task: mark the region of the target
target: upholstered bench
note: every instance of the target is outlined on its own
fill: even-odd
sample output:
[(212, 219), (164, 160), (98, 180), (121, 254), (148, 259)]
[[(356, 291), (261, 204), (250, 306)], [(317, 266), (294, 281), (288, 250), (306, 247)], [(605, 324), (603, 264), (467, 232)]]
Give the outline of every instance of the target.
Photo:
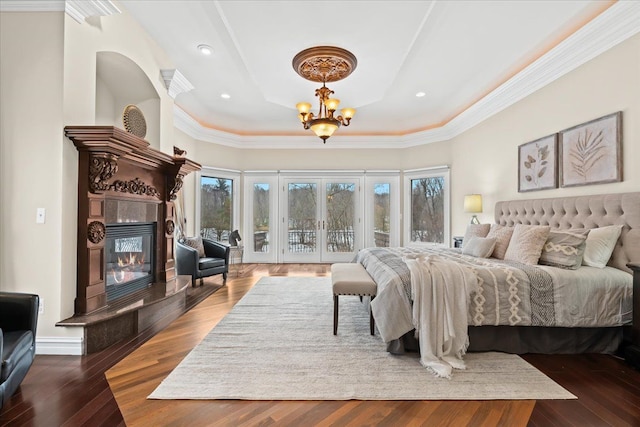
[[(333, 335), (337, 335), (339, 303), (339, 295), (349, 295), (358, 296), (362, 299), (363, 296), (370, 296), (372, 300), (376, 296), (377, 290), (377, 286), (364, 267), (359, 263), (336, 263), (331, 265), (331, 278), (333, 287), (334, 309)], [(370, 327), (371, 335), (375, 335), (375, 326), (373, 316), (370, 310)]]

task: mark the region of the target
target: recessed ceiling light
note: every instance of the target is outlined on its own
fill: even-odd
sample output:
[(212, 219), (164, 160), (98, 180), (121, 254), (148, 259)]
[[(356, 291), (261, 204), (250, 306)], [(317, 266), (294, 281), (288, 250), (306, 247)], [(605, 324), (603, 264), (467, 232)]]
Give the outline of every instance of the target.
[(211, 46), (205, 44), (201, 44), (197, 46), (197, 49), (204, 55), (211, 55), (213, 52), (213, 50)]
[(221, 98), (225, 99), (229, 99), (232, 97), (229, 95), (230, 94), (224, 93), (220, 95), (221, 97)]
[(419, 97), (423, 97), (427, 94), (424, 92), (419, 92), (414, 96)]

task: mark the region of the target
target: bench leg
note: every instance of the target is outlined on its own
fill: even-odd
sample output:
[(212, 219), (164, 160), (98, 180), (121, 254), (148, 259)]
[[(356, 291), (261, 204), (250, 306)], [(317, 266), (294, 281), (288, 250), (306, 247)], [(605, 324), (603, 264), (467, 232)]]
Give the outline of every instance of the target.
[[(375, 335), (375, 323), (374, 318), (372, 312), (371, 305), (369, 305), (370, 317), (370, 331), (371, 335)], [(370, 302), (376, 297), (374, 296), (372, 296)]]
[(338, 295), (334, 295), (334, 315), (333, 330), (333, 334), (337, 336), (338, 318)]

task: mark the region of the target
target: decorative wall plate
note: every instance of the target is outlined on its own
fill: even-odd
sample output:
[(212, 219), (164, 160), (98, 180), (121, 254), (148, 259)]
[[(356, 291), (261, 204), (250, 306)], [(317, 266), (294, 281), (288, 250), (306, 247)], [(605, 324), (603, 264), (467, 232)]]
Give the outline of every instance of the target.
[(123, 112), (123, 121), (124, 127), (126, 131), (135, 135), (141, 138), (145, 138), (147, 129), (146, 125), (146, 121), (142, 112), (137, 106), (131, 104), (126, 106)]

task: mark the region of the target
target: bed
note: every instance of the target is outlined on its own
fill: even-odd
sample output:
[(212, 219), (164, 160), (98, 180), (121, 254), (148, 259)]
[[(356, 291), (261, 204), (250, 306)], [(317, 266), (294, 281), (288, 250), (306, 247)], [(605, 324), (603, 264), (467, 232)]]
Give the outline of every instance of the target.
[(467, 299), (468, 351), (501, 351), (511, 353), (615, 353), (622, 342), (624, 326), (631, 323), (633, 309), (632, 274), (627, 263), (640, 263), (640, 192), (615, 194), (497, 202), (495, 210), (495, 226), (514, 227), (518, 224), (549, 226), (552, 231), (605, 228), (618, 225), (622, 230), (605, 268), (585, 266), (572, 270), (550, 266), (526, 265), (511, 261), (475, 257), (463, 254), (460, 249), (436, 247), (368, 248), (360, 251), (356, 258), (366, 269), (378, 285), (378, 293), (371, 306), (376, 323), (388, 350), (393, 353), (419, 349), (414, 321), (410, 270), (407, 261), (422, 257), (432, 257), (465, 266), (465, 270), (471, 270), (482, 285), (469, 294)]

